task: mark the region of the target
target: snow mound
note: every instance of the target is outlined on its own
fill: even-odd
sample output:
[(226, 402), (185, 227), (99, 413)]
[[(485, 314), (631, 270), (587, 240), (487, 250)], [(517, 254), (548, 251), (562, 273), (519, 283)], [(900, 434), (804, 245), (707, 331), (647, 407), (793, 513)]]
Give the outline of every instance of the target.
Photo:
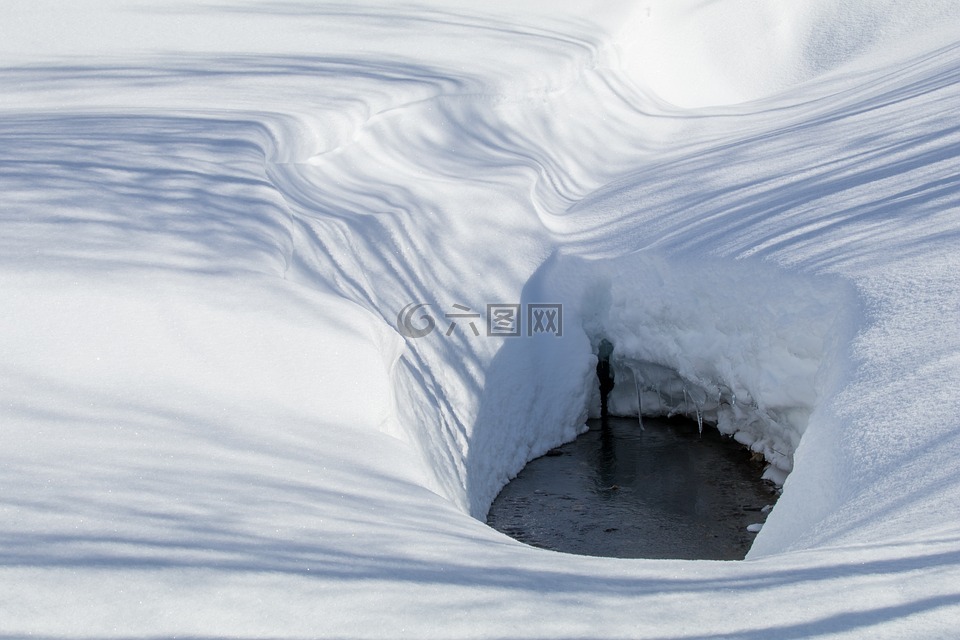
[(957, 3), (952, 0), (938, 0), (905, 4), (886, 0), (851, 2), (847, 0), (822, 0), (800, 3), (783, 1), (733, 0), (718, 2), (651, 0), (638, 9), (619, 37), (623, 50), (623, 70), (666, 101), (685, 108), (732, 104), (761, 98), (863, 58), (876, 65), (878, 58), (904, 57), (920, 43), (925, 48), (938, 41), (949, 42), (953, 39), (948, 18), (957, 13)]

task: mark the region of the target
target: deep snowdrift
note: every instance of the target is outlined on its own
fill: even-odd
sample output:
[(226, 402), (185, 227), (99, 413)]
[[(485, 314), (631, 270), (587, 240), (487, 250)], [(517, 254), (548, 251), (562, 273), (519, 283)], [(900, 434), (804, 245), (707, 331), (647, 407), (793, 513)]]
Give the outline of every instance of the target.
[[(0, 107), (0, 488), (0, 635), (17, 636), (562, 637), (951, 637), (960, 608), (959, 333), (960, 146), (956, 2), (890, 3), (647, 2), (391, 5), (246, 2), (177, 7), (107, 1), (70, 4), (12, 2), (4, 5)], [(603, 336), (615, 343), (616, 410), (636, 411), (638, 376), (644, 410), (697, 412), (758, 450), (786, 477), (783, 494), (745, 562), (628, 561), (566, 556), (524, 547), (478, 522), (499, 489), (527, 460), (574, 436), (594, 407), (594, 348)], [(563, 304), (563, 336), (486, 337), (486, 304)], [(420, 339), (400, 336), (396, 314), (418, 302), (438, 328)]]

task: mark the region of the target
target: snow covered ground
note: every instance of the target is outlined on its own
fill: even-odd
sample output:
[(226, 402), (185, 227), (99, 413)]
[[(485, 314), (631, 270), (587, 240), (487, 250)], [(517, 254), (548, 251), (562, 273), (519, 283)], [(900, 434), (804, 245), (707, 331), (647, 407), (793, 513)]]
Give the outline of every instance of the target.
[[(10, 0), (0, 13), (0, 638), (220, 637), (361, 638), (952, 638), (960, 622), (960, 21), (960, 1), (819, 0), (802, 4), (753, 0), (556, 2), (315, 3)], [(523, 546), (480, 522), (497, 491), (529, 459), (574, 436), (597, 405), (593, 355), (603, 337), (614, 343), (615, 411), (645, 411), (698, 413), (764, 454), (785, 490), (745, 562), (634, 561), (569, 556)], [(563, 336), (486, 336), (486, 304), (563, 304)], [(410, 320), (419, 328), (431, 316), (437, 329), (420, 339), (400, 335), (397, 315), (410, 303), (425, 303)]]

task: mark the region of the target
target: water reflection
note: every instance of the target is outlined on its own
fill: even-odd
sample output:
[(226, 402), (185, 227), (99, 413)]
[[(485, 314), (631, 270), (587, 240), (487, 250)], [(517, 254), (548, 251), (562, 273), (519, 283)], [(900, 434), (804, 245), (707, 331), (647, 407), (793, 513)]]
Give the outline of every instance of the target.
[(760, 470), (740, 446), (709, 428), (700, 436), (695, 421), (646, 419), (642, 430), (635, 419), (611, 418), (591, 421), (589, 431), (550, 455), (530, 462), (512, 483), (508, 484), (494, 502), (487, 519), (490, 526), (534, 546), (584, 555), (623, 557), (706, 559), (743, 559), (754, 537), (745, 527), (763, 521), (763, 509), (777, 498), (768, 485), (759, 480)]

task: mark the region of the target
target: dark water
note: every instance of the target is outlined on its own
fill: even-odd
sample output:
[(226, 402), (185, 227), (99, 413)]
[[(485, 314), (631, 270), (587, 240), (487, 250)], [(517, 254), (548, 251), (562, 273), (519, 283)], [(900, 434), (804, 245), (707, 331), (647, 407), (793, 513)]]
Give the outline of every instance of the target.
[(764, 507), (775, 503), (777, 495), (769, 484), (760, 480), (762, 469), (740, 445), (706, 425), (701, 436), (694, 421), (645, 419), (643, 431), (635, 418), (610, 418), (605, 429), (599, 420), (589, 421), (590, 430), (574, 441), (530, 462), (502, 491), (491, 507), (487, 521), (493, 528), (533, 546), (582, 555), (616, 557), (736, 560), (743, 559), (756, 535), (747, 531), (747, 525), (764, 522)]

